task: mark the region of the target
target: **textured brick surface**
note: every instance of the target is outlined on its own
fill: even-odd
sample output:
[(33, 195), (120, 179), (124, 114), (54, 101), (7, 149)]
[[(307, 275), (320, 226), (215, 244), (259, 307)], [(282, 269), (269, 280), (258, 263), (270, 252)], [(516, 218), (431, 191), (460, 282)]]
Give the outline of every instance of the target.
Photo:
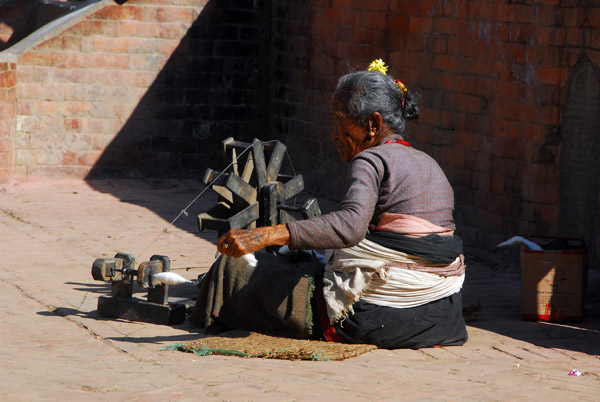
[(16, 113), (17, 109), (16, 100), (17, 99), (16, 92), (17, 77), (16, 64), (9, 62), (0, 62), (0, 183), (6, 183), (12, 181), (14, 176), (15, 143), (16, 121)]
[[(19, 141), (15, 154), (17, 176), (22, 180), (51, 177), (61, 173), (97, 176), (112, 175), (200, 175), (214, 154), (220, 160), (218, 142), (231, 135), (244, 139), (264, 136), (266, 121), (267, 58), (261, 58), (267, 44), (268, 13), (264, 3), (251, 4), (244, 2), (188, 0), (158, 1), (131, 0), (122, 5), (111, 2), (64, 31), (31, 48), (18, 57), (17, 73), (0, 75), (1, 87), (16, 86), (17, 97), (10, 106), (7, 91), (0, 92), (0, 108), (17, 108), (19, 124), (17, 138), (27, 137), (29, 141)], [(190, 152), (207, 155), (199, 158), (181, 157)]]
[[(509, 235), (560, 234), (556, 222), (558, 204), (562, 117), (567, 85), (584, 53), (596, 67), (600, 62), (600, 6), (599, 2), (557, 1), (383, 1), (268, 0), (251, 2), (228, 0), (129, 0), (120, 5), (110, 0), (101, 9), (22, 54), (15, 65), (0, 64), (0, 123), (13, 142), (4, 141), (5, 160), (15, 161), (0, 176), (0, 181), (58, 177), (62, 175), (199, 176), (205, 167), (216, 167), (220, 162), (218, 143), (229, 135), (243, 140), (280, 138), (288, 145), (295, 169), (304, 174), (307, 187), (325, 196), (340, 197), (345, 173), (330, 138), (329, 101), (337, 79), (343, 73), (364, 68), (372, 59), (383, 58), (390, 66), (390, 73), (420, 95), (421, 119), (410, 123), (408, 137), (412, 144), (436, 158), (451, 180), (457, 196), (456, 220), (467, 245), (490, 251)], [(17, 15), (4, 9), (5, 24), (0, 31), (0, 40), (6, 41)], [(596, 238), (600, 239), (599, 225), (595, 223)], [(590, 248), (600, 249), (600, 240)]]

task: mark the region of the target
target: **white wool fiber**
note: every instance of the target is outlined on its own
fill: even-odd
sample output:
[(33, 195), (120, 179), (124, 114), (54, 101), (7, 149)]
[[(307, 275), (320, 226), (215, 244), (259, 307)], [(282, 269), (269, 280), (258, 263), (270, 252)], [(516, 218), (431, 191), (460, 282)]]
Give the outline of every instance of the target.
[(192, 281), (188, 280), (181, 276), (175, 273), (171, 272), (163, 272), (152, 275), (154, 278), (164, 284), (171, 285), (177, 285), (187, 283), (193, 283)]

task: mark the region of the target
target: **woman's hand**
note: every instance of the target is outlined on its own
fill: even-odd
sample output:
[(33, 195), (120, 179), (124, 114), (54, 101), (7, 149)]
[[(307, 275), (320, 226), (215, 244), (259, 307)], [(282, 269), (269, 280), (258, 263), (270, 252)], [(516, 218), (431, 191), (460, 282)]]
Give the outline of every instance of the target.
[(241, 230), (233, 229), (228, 232), (219, 239), (217, 244), (217, 248), (220, 253), (237, 258), (243, 255), (261, 250), (268, 246), (281, 245), (291, 245), (291, 239), (289, 231), (285, 224), (273, 226), (261, 227), (254, 229), (249, 229)]

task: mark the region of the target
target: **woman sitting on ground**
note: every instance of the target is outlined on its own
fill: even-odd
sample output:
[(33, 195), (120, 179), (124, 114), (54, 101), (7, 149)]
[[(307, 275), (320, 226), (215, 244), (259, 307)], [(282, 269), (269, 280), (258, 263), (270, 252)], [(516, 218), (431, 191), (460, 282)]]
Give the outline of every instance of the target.
[[(350, 165), (346, 194), (337, 211), (309, 220), (247, 230), (231, 230), (219, 239), (217, 247), (222, 254), (200, 284), (200, 294), (190, 320), (206, 328), (215, 325), (335, 341), (372, 344), (385, 348), (416, 348), (464, 344), (468, 337), (462, 314), (461, 290), (465, 270), (461, 239), (454, 235), (455, 226), (452, 215), (454, 206), (453, 190), (438, 164), (428, 155), (410, 146), (403, 138), (406, 120), (418, 118), (418, 110), (412, 95), (402, 83), (385, 74), (387, 67), (379, 60), (371, 64), (370, 70), (347, 74), (339, 79), (331, 104), (334, 126), (333, 137), (342, 160)], [(308, 254), (294, 258), (257, 252), (258, 265), (252, 266), (237, 258), (276, 245), (287, 245), (293, 250), (328, 250), (326, 264)]]

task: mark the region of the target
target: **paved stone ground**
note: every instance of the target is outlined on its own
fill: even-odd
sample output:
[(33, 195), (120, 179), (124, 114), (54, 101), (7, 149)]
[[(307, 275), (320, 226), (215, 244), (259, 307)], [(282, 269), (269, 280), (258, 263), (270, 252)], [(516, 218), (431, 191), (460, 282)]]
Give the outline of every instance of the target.
[[(95, 400), (214, 400), (218, 401), (257, 400), (293, 401), (297, 400), (418, 401), (460, 400), (497, 401), (600, 400), (600, 303), (597, 298), (587, 304), (583, 323), (557, 324), (520, 321), (520, 272), (469, 259), (468, 278), (464, 286), (465, 306), (479, 301), (483, 307), (479, 319), (468, 324), (470, 339), (465, 346), (417, 350), (378, 350), (341, 362), (316, 362), (249, 359), (219, 356), (202, 357), (179, 352), (159, 351), (162, 346), (199, 337), (199, 330), (188, 325), (164, 326), (102, 318), (96, 310), (98, 296), (109, 292), (108, 285), (93, 280), (90, 273), (92, 261), (122, 251), (135, 254), (137, 261), (144, 261), (154, 254), (170, 255), (174, 271), (190, 279), (207, 270), (215, 255), (214, 234), (197, 234), (195, 216), (215, 203), (212, 196), (203, 196), (173, 225), (169, 224), (202, 188), (197, 182), (173, 181), (142, 182), (113, 180), (92, 182), (70, 181), (9, 185), (0, 192), (0, 401)], [(573, 368), (585, 372), (585, 376), (568, 376)], [(180, 293), (194, 292), (181, 287)]]

